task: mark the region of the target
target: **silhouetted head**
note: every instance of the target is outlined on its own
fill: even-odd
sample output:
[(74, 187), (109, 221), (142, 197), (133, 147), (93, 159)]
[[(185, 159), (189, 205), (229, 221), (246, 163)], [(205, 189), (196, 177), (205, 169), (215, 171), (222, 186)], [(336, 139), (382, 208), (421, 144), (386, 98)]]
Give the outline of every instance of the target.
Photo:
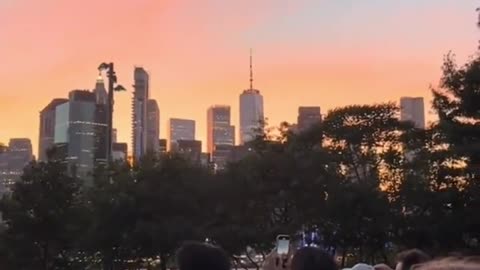
[(422, 264), (417, 265), (412, 268), (414, 270), (476, 270), (480, 269), (480, 263), (477, 258), (464, 258), (450, 257), (444, 259), (432, 261)]
[(318, 248), (312, 247), (304, 247), (296, 252), (293, 257), (291, 265), (291, 270), (336, 270), (337, 266), (332, 256)]
[(389, 266), (385, 264), (378, 264), (374, 266), (374, 270), (391, 270), (393, 269)]
[(184, 244), (177, 252), (176, 257), (177, 263), (179, 270), (230, 270), (231, 266), (229, 258), (223, 250), (214, 246), (206, 244), (194, 242), (190, 242)]
[(399, 270), (409, 270), (415, 265), (424, 263), (430, 260), (430, 258), (427, 254), (422, 251), (418, 249), (411, 249), (413, 250), (409, 250), (399, 253), (397, 256), (397, 261), (399, 265), (397, 268)]

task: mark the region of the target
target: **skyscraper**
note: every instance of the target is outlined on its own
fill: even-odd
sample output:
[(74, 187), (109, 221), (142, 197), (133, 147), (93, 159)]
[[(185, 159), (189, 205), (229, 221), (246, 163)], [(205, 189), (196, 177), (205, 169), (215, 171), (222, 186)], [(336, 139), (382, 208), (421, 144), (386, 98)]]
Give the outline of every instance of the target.
[(8, 181), (9, 177), (8, 162), (8, 155), (7, 150), (8, 152), (8, 147), (2, 144), (0, 144), (0, 197), (2, 197), (4, 193), (8, 192), (6, 185)]
[(321, 115), (321, 111), (320, 107), (312, 106), (310, 107), (299, 107), (298, 112), (297, 127), (300, 132), (308, 130), (308, 129), (317, 124), (321, 123), (322, 119)]
[(159, 141), (160, 125), (159, 127), (160, 119), (160, 113), (159, 108), (157, 102), (153, 99), (149, 99), (147, 103), (147, 151), (150, 151), (156, 153), (159, 151)]
[(201, 159), (202, 150), (201, 141), (193, 140), (178, 140), (177, 143), (177, 151), (186, 158), (186, 159), (195, 164), (200, 165)]
[(120, 143), (114, 142), (112, 145), (112, 150), (113, 160), (116, 161), (127, 161), (128, 157), (128, 144), (126, 143)]
[(195, 140), (195, 121), (186, 119), (171, 118), (169, 121), (169, 139), (170, 151), (175, 151), (177, 147), (177, 142), (180, 140), (188, 140), (192, 141)]
[(134, 89), (132, 105), (132, 150), (133, 158), (134, 162), (138, 162), (141, 157), (146, 153), (147, 147), (147, 104), (149, 97), (149, 75), (146, 70), (141, 67), (135, 67), (134, 72)]
[(26, 138), (11, 138), (8, 147), (0, 145), (0, 195), (5, 192), (9, 192), (17, 180), (18, 181), (20, 179), (24, 168), (29, 162), (33, 160), (32, 145), (30, 139)]
[(167, 140), (165, 139), (159, 139), (159, 151), (160, 153), (164, 153), (167, 152)]
[(115, 129), (112, 129), (112, 143), (117, 143), (118, 138), (117, 137), (117, 133), (118, 135), (117, 129), (113, 128)]
[(250, 88), (243, 91), (243, 92), (240, 96), (240, 144), (243, 144), (254, 139), (258, 135), (258, 131), (262, 128), (264, 119), (263, 96), (261, 95), (259, 90), (253, 88), (253, 76), (252, 59), (252, 55), (250, 52)]
[(56, 117), (54, 143), (66, 148), (64, 152), (66, 161), (69, 166), (70, 172), (83, 179), (89, 178), (94, 168), (97, 142), (96, 138), (98, 135), (96, 127), (100, 124), (97, 121), (97, 107), (95, 94), (86, 90), (74, 90), (69, 93), (69, 102), (56, 106)]
[(400, 119), (402, 121), (409, 121), (413, 123), (416, 128), (425, 129), (425, 118), (424, 105), (424, 101), (423, 97), (401, 97), (400, 102), (400, 110), (401, 108)]
[(55, 122), (55, 117), (56, 107), (61, 104), (68, 102), (68, 99), (62, 99), (58, 98), (52, 100), (40, 113), (40, 117), (39, 121), (40, 125), (39, 130), (39, 139), (38, 160), (43, 161), (47, 161), (47, 150), (51, 148), (54, 144)]
[(217, 105), (209, 108), (207, 112), (207, 152), (212, 155), (212, 160), (216, 165), (218, 169), (224, 169), (231, 151), (235, 143), (235, 128), (231, 124), (231, 115), (229, 106)]
[(17, 172), (20, 176), (23, 171), (23, 169), (29, 162), (33, 160), (32, 145), (30, 139), (26, 138), (13, 138), (9, 140), (8, 153), (8, 165), (10, 170)]
[(108, 95), (105, 86), (103, 78), (100, 76), (98, 76), (96, 82), (95, 87), (93, 91), (95, 95), (97, 104), (101, 104), (106, 105), (108, 101)]

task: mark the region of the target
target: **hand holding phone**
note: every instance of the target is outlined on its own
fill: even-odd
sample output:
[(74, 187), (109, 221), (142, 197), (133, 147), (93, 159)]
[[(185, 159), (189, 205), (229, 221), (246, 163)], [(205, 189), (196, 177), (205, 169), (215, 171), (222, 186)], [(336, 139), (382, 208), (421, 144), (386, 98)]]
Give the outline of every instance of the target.
[(277, 254), (282, 255), (286, 255), (289, 253), (290, 243), (290, 236), (286, 235), (278, 235), (277, 238)]

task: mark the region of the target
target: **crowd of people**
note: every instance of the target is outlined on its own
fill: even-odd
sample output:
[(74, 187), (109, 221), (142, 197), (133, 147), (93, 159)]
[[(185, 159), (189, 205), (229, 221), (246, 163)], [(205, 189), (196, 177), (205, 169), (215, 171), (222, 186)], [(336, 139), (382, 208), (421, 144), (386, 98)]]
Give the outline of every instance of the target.
[[(475, 270), (480, 270), (480, 257), (465, 257), (458, 255), (442, 258), (431, 258), (430, 256), (418, 249), (408, 250), (398, 254), (396, 258), (396, 264), (393, 268), (386, 264), (371, 265), (363, 263), (359, 263), (350, 268), (340, 269), (334, 257), (321, 249), (316, 247), (304, 247), (294, 251), (293, 248), (289, 254), (282, 255), (277, 253), (275, 249), (266, 258), (263, 265), (262, 270)], [(231, 258), (220, 248), (207, 243), (190, 242), (183, 245), (178, 251), (176, 255), (176, 259), (178, 270), (232, 270)]]

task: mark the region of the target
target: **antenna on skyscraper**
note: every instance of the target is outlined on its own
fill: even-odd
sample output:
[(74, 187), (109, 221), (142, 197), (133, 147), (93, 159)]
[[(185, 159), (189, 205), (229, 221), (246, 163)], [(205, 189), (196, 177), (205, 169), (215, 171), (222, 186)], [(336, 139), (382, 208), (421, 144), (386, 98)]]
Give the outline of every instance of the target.
[(253, 89), (253, 74), (252, 59), (252, 48), (250, 48), (250, 89)]

